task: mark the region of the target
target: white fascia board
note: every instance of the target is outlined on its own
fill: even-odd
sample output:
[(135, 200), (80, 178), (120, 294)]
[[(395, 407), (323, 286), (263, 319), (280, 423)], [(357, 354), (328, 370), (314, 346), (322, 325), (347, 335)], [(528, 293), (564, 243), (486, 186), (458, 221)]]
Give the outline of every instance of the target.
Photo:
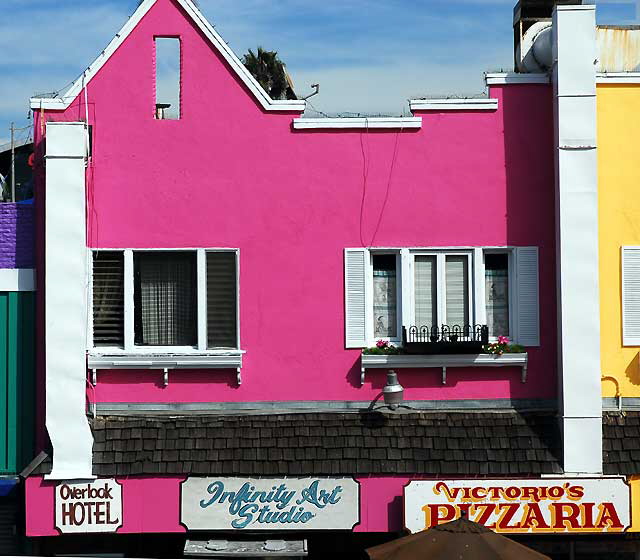
[(640, 72), (614, 72), (609, 73), (596, 73), (596, 83), (609, 84), (640, 84)]
[(35, 269), (0, 269), (0, 292), (35, 291)]
[(524, 84), (546, 84), (550, 83), (549, 75), (545, 73), (527, 73), (505, 72), (503, 73), (485, 73), (485, 79), (486, 85), (501, 85)]
[(411, 111), (475, 111), (490, 111), (497, 110), (498, 106), (498, 99), (492, 98), (462, 99), (414, 99), (409, 101)]
[(293, 120), (293, 128), (296, 129), (419, 129), (422, 125), (422, 117), (374, 117), (370, 118), (354, 117), (346, 118), (298, 118)]
[(65, 110), (69, 105), (71, 101), (67, 104), (64, 99), (56, 98), (42, 98), (34, 97), (30, 99), (30, 105), (31, 109), (38, 110)]
[[(304, 112), (307, 103), (303, 100), (272, 100), (198, 9), (190, 0), (176, 0), (197, 26), (219, 52), (242, 81), (254, 95), (265, 110), (270, 111), (287, 111)], [(126, 39), (151, 8), (158, 0), (144, 0), (122, 28), (97, 58), (66, 92), (61, 99), (41, 98), (30, 98), (31, 109), (65, 110), (97, 73), (118, 48)]]

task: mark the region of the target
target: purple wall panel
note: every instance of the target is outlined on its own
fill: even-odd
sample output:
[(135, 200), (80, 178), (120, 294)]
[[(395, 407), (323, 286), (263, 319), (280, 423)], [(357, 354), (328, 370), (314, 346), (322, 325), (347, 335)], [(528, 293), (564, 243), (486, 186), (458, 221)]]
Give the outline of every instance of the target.
[(0, 203), (0, 269), (17, 268), (34, 268), (34, 209), (33, 204)]

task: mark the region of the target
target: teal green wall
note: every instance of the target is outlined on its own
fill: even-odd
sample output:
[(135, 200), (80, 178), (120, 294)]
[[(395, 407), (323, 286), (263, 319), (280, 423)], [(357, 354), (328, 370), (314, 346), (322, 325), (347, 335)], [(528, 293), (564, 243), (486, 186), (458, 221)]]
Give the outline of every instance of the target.
[(34, 385), (34, 368), (35, 294), (31, 292), (0, 292), (0, 474), (16, 474), (33, 459), (35, 402)]

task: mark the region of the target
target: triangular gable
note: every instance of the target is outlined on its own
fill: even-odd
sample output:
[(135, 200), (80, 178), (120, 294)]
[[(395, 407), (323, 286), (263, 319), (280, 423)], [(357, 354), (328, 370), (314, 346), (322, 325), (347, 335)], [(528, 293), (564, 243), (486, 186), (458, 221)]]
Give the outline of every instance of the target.
[[(303, 112), (307, 103), (303, 100), (273, 100), (255, 79), (203, 15), (191, 0), (173, 0), (181, 6), (192, 21), (228, 63), (230, 67), (251, 92), (266, 111), (288, 111)], [(144, 0), (104, 50), (97, 58), (60, 98), (30, 98), (31, 109), (65, 110), (81, 92), (118, 48), (128, 37), (138, 24), (158, 0)]]

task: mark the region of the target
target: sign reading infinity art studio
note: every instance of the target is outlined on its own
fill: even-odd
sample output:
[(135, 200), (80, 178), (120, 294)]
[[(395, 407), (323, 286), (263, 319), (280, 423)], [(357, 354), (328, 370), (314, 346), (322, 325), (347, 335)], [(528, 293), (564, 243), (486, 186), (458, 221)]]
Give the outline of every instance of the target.
[(329, 479), (325, 478), (253, 478), (189, 478), (181, 484), (181, 523), (188, 529), (222, 530), (231, 529), (276, 530), (351, 529), (359, 522), (359, 484), (352, 478)]
[(595, 532), (623, 532), (630, 526), (630, 489), (623, 478), (603, 478), (597, 479), (494, 480), (458, 480), (412, 481), (404, 489), (405, 526), (413, 533), (459, 518), (464, 510), (470, 519), (498, 532), (527, 533)]
[(55, 516), (56, 528), (63, 533), (115, 532), (122, 524), (122, 486), (113, 479), (98, 479), (88, 483), (62, 483), (57, 485), (55, 489)]

